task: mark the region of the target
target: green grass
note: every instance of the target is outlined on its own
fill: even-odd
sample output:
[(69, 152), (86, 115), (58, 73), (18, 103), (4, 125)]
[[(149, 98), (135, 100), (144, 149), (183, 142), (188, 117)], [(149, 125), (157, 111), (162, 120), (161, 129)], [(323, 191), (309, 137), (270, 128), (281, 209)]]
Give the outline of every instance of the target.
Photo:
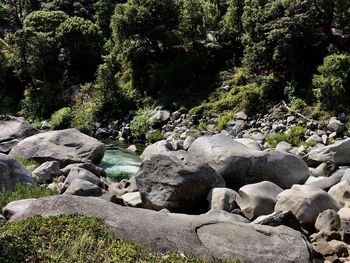
[(304, 143), (304, 135), (306, 131), (306, 127), (300, 126), (294, 126), (286, 133), (277, 133), (270, 135), (266, 137), (266, 142), (268, 142), (271, 146), (275, 148), (277, 144), (283, 141), (289, 143), (294, 146), (299, 146)]
[(16, 187), (15, 191), (11, 192), (0, 192), (0, 210), (10, 202), (24, 199), (37, 198), (54, 195), (58, 194), (58, 193), (49, 189), (40, 187), (33, 187), (20, 184), (17, 184)]
[(0, 226), (0, 262), (7, 263), (37, 262), (58, 263), (95, 263), (99, 262), (103, 263), (146, 262), (184, 262), (189, 263), (206, 262), (202, 260), (190, 257), (184, 257), (178, 254), (174, 253), (163, 255), (158, 255), (150, 253), (141, 246), (117, 238), (112, 235), (109, 230), (100, 220), (79, 215), (62, 215), (45, 218), (37, 216), (18, 222), (5, 224)]
[(215, 130), (220, 131), (227, 128), (227, 123), (233, 119), (236, 113), (228, 111), (220, 115), (216, 124)]
[(24, 158), (20, 156), (14, 156), (14, 159), (24, 166), (28, 169), (32, 171), (36, 169), (36, 168), (40, 166), (40, 163), (33, 160), (29, 160)]
[(147, 136), (147, 141), (150, 143), (154, 143), (165, 139), (165, 137), (163, 133), (159, 131), (153, 131), (155, 132), (148, 133)]

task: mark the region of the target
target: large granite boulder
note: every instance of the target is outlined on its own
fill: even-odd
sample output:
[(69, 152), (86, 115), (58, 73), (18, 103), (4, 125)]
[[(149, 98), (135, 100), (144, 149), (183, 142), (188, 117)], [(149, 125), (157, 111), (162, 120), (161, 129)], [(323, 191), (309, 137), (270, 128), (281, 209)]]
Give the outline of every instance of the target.
[(143, 162), (135, 177), (137, 185), (141, 195), (145, 208), (159, 210), (166, 208), (172, 211), (183, 212), (191, 212), (195, 209), (206, 206), (206, 197), (210, 189), (216, 187), (224, 187), (225, 183), (221, 176), (218, 175), (213, 168), (206, 164), (193, 163), (186, 152), (173, 152), (169, 155), (153, 155), (150, 159)]
[(35, 169), (32, 173), (32, 175), (36, 182), (42, 184), (46, 183), (50, 183), (52, 182), (54, 177), (58, 177), (62, 175), (59, 164), (57, 161), (49, 161), (51, 162), (46, 162), (41, 165)]
[(52, 131), (35, 135), (27, 138), (21, 141), (11, 150), (10, 155), (13, 156), (19, 156), (25, 159), (34, 160), (40, 163), (43, 163), (47, 161), (58, 161), (62, 167), (74, 163), (78, 163), (90, 161), (96, 164), (102, 160), (104, 153), (104, 144), (97, 140), (82, 133), (75, 129), (65, 129), (67, 130)]
[(295, 185), (290, 189), (286, 190), (282, 192), (278, 195), (274, 211), (286, 211), (291, 210), (300, 222), (302, 227), (308, 230), (314, 230), (314, 226), (317, 218), (320, 213), (328, 209), (332, 209), (338, 211), (340, 207), (338, 203), (326, 192), (320, 189), (308, 186)]
[(348, 180), (341, 180), (341, 182), (331, 187), (328, 192), (340, 205), (342, 207), (350, 207), (350, 181)]
[(140, 158), (142, 161), (145, 160), (149, 159), (150, 157), (154, 155), (167, 153), (172, 150), (172, 146), (169, 142), (165, 140), (160, 140), (162, 141), (159, 141), (146, 147), (142, 154), (141, 153)]
[(74, 179), (69, 185), (64, 194), (82, 196), (91, 196), (98, 197), (105, 193), (106, 192), (105, 190), (90, 182), (85, 180), (79, 179)]
[(17, 183), (19, 183), (27, 185), (34, 185), (34, 180), (31, 175), (30, 171), (10, 156), (0, 153), (0, 192), (9, 191), (10, 191), (14, 190)]
[(8, 153), (18, 142), (20, 140), (38, 133), (39, 131), (33, 127), (30, 123), (26, 121), (22, 118), (10, 117), (0, 119), (0, 153)]
[(310, 262), (312, 256), (309, 249), (309, 245), (301, 233), (283, 226), (273, 227), (231, 222), (221, 222), (209, 217), (179, 214), (163, 213), (149, 210), (119, 206), (99, 198), (62, 195), (38, 199), (26, 208), (11, 217), (10, 222), (21, 220), (36, 215), (46, 216), (78, 213), (86, 216), (99, 218), (108, 225), (112, 233), (118, 237), (142, 244), (151, 251), (163, 253), (169, 251), (175, 251), (185, 254), (209, 259), (234, 260), (239, 259), (243, 262), (280, 262), (287, 263)]
[(308, 163), (311, 165), (316, 165), (320, 164), (324, 162), (333, 162), (337, 165), (349, 165), (350, 163), (350, 138), (348, 138), (337, 142), (328, 146), (312, 150), (308, 155)]
[(289, 188), (294, 184), (301, 184), (305, 182), (309, 176), (308, 168), (305, 162), (297, 156), (291, 154), (274, 151), (266, 152), (258, 151), (244, 145), (223, 134), (218, 134), (213, 136), (205, 136), (197, 138), (193, 143), (189, 149), (189, 153), (191, 157), (205, 163), (207, 163), (215, 169), (217, 173), (223, 177), (226, 183), (227, 187), (237, 189), (243, 185), (255, 183), (263, 181), (269, 181), (274, 183), (283, 188)]

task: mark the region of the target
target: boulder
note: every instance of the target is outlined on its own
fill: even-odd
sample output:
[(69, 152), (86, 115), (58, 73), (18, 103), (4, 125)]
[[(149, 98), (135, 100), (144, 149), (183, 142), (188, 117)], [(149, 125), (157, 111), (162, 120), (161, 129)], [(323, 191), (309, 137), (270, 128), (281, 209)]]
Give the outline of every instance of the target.
[(80, 179), (74, 179), (69, 185), (64, 194), (82, 196), (91, 196), (98, 197), (102, 195), (105, 191), (96, 185), (88, 181)]
[(316, 167), (316, 168), (311, 171), (311, 175), (317, 177), (328, 177), (335, 169), (335, 165), (332, 163), (321, 163), (321, 164)]
[(32, 175), (36, 182), (40, 184), (48, 183), (52, 182), (52, 181), (54, 177), (58, 177), (62, 175), (59, 163), (56, 161), (49, 161), (51, 162), (46, 162), (41, 165), (32, 172)]
[(185, 212), (193, 212), (193, 210), (205, 206), (206, 197), (210, 189), (216, 187), (224, 187), (225, 183), (221, 176), (218, 175), (213, 168), (206, 164), (202, 164), (191, 161), (187, 152), (171, 152), (174, 154), (168, 155), (154, 155), (148, 160), (142, 162), (141, 166), (135, 177), (138, 188), (140, 192), (144, 207), (156, 210), (160, 210), (167, 207), (170, 211)]
[(125, 194), (125, 193), (129, 193), (138, 191), (138, 187), (136, 183), (135, 177), (131, 177), (130, 179), (124, 179), (121, 181), (117, 183), (113, 183), (109, 185), (108, 191), (113, 194), (117, 196), (121, 196)]
[(209, 191), (208, 197), (207, 195), (207, 200), (209, 203), (209, 209), (215, 209), (222, 210), (230, 212), (236, 208), (237, 208), (236, 200), (237, 192), (231, 189), (227, 188), (214, 188)]
[(0, 153), (8, 154), (11, 150), (19, 141), (18, 139), (13, 139), (13, 140), (2, 142), (0, 142)]
[(292, 211), (299, 221), (302, 227), (308, 230), (313, 230), (315, 222), (319, 214), (323, 211), (328, 209), (332, 209), (338, 211), (340, 207), (338, 203), (325, 191), (308, 186), (295, 185), (290, 189), (286, 190), (282, 192), (278, 195), (275, 207), (275, 211)]
[(256, 224), (272, 226), (276, 227), (277, 226), (283, 225), (291, 228), (298, 231), (301, 231), (301, 228), (300, 223), (293, 213), (290, 211), (278, 211), (280, 212), (275, 212), (269, 215), (266, 215), (260, 216), (253, 221), (252, 224)]
[(11, 218), (14, 215), (26, 209), (32, 202), (36, 200), (37, 199), (25, 199), (23, 200), (13, 201), (9, 203), (3, 208), (2, 209), (2, 213), (7, 220)]
[(186, 150), (188, 150), (192, 144), (195, 140), (195, 138), (191, 136), (188, 136), (185, 140), (183, 145), (183, 149)]
[(37, 215), (47, 217), (52, 215), (69, 214), (76, 213), (91, 217), (97, 217), (107, 224), (111, 232), (118, 237), (142, 244), (151, 251), (162, 253), (172, 251), (176, 251), (187, 256), (203, 257), (209, 260), (215, 260), (232, 261), (238, 259), (242, 262), (264, 262), (288, 263), (309, 262), (313, 260), (309, 245), (301, 233), (283, 226), (273, 227), (240, 223), (217, 221), (204, 216), (185, 215), (181, 214), (161, 213), (149, 210), (119, 206), (98, 198), (60, 195), (38, 199), (25, 209), (11, 217), (11, 222), (20, 220)]
[(267, 152), (258, 151), (250, 148), (234, 140), (230, 137), (223, 134), (218, 134), (210, 137), (206, 136), (200, 137), (194, 141), (189, 150), (191, 158), (199, 160), (201, 162), (207, 163), (215, 169), (217, 173), (223, 177), (228, 188), (237, 189), (243, 185), (265, 181), (270, 181), (276, 184), (282, 188), (288, 188), (297, 183), (304, 183), (309, 176), (308, 168), (305, 162), (297, 156), (287, 153), (283, 153), (275, 151)]
[(239, 189), (237, 198), (236, 199), (238, 205), (243, 213), (249, 220), (253, 220), (259, 216), (264, 215), (271, 214), (274, 210), (277, 195), (284, 190), (272, 183), (267, 181), (264, 181), (259, 183), (254, 184), (246, 185)]
[(101, 168), (90, 162), (87, 162), (83, 163), (77, 163), (68, 165), (65, 167), (61, 169), (61, 171), (64, 176), (68, 176), (68, 175), (73, 168), (82, 168), (94, 174), (98, 177), (106, 177), (106, 173), (105, 170)]
[(143, 206), (143, 205), (140, 193), (138, 192), (129, 192), (131, 193), (126, 193), (121, 196), (121, 198), (125, 204), (127, 206), (131, 207), (142, 208)]
[(95, 139), (84, 134), (75, 129), (65, 129), (67, 130), (52, 131), (35, 135), (27, 138), (21, 141), (11, 150), (10, 155), (13, 156), (19, 156), (28, 160), (34, 160), (40, 163), (43, 163), (47, 161), (58, 161), (61, 167), (74, 163), (78, 163), (90, 161), (96, 164), (102, 160), (104, 153), (104, 144)]
[(142, 161), (145, 160), (149, 159), (150, 157), (154, 155), (166, 153), (172, 150), (172, 146), (169, 142), (165, 140), (160, 140), (162, 141), (159, 141), (146, 147), (142, 154), (141, 153), (140, 158)]
[(69, 186), (73, 181), (75, 179), (79, 179), (87, 181), (97, 186), (99, 186), (101, 183), (98, 177), (92, 173), (82, 168), (73, 168), (68, 175), (64, 183), (60, 193), (64, 193)]
[(340, 220), (339, 216), (335, 210), (328, 209), (323, 211), (318, 215), (318, 216), (315, 223), (315, 229), (318, 231), (322, 231), (324, 232), (338, 230), (338, 228), (340, 225)]
[(327, 129), (332, 132), (340, 133), (344, 131), (345, 129), (345, 124), (342, 123), (338, 120), (333, 120), (329, 121), (329, 122), (327, 126)]
[(292, 150), (293, 149), (292, 145), (286, 142), (282, 141), (283, 142), (279, 142), (276, 147), (276, 151), (284, 152), (288, 152)]
[(169, 120), (171, 115), (169, 111), (165, 110), (158, 110), (151, 116), (149, 120), (151, 124), (155, 127), (160, 127), (164, 124)]
[(208, 213), (202, 214), (199, 216), (204, 216), (212, 219), (217, 221), (224, 222), (234, 222), (249, 223), (249, 220), (246, 218), (242, 216), (237, 214), (233, 214), (223, 210), (216, 209), (212, 209), (207, 212)]
[(261, 151), (262, 149), (259, 143), (256, 141), (252, 139), (246, 138), (235, 138), (234, 140), (248, 147), (258, 151)]
[(310, 151), (307, 157), (308, 157), (308, 163), (311, 165), (316, 165), (320, 164), (324, 162), (332, 162), (336, 164), (337, 165), (349, 165), (350, 163), (350, 138), (338, 141), (333, 144), (317, 149)]
[(346, 180), (342, 180), (342, 181), (335, 185), (330, 188), (328, 192), (339, 204), (342, 207), (350, 207), (350, 181)]
[(0, 153), (0, 192), (13, 191), (15, 188), (17, 183), (19, 183), (27, 185), (33, 185), (35, 184), (30, 171), (10, 156)]
[(308, 185), (311, 187), (312, 187), (326, 191), (327, 191), (333, 186), (340, 182), (342, 177), (338, 175), (335, 174), (331, 176), (326, 178), (323, 178), (319, 180), (313, 182)]

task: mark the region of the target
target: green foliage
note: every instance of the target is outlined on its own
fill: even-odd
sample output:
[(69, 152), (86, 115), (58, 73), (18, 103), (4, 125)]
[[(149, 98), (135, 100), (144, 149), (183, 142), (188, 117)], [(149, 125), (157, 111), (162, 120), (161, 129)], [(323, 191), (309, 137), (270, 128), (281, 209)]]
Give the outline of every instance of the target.
[(9, 192), (0, 192), (0, 209), (1, 209), (6, 206), (9, 202), (20, 200), (33, 198), (37, 198), (59, 194), (49, 189), (41, 187), (36, 187), (23, 185), (21, 184), (17, 184), (16, 187), (15, 191)]
[(132, 121), (131, 122), (131, 132), (133, 137), (137, 139), (141, 139), (145, 138), (146, 134), (149, 130), (150, 129), (152, 124), (150, 120), (151, 115), (152, 117), (152, 112), (151, 110), (146, 108), (147, 109), (140, 109), (136, 112), (134, 117)]
[(72, 115), (72, 110), (70, 107), (66, 107), (57, 111), (53, 114), (52, 114), (50, 122), (54, 129), (64, 129), (70, 127), (70, 124), (73, 116)]
[(235, 115), (234, 112), (225, 112), (219, 116), (218, 121), (216, 125), (216, 130), (219, 131), (223, 130), (223, 129), (227, 128), (227, 123), (233, 119)]
[(300, 126), (296, 126), (289, 128), (291, 129), (284, 133), (277, 133), (267, 136), (265, 140), (273, 147), (276, 147), (278, 143), (283, 141), (289, 143), (294, 146), (300, 146), (304, 141), (304, 136), (306, 131), (306, 127)]
[(72, 126), (81, 131), (87, 134), (92, 134), (93, 130), (93, 125), (96, 120), (96, 116), (99, 111), (100, 107), (101, 106), (92, 100), (88, 100), (79, 105), (78, 103), (74, 108), (72, 113), (73, 117), (73, 118), (71, 122)]
[(204, 262), (203, 260), (187, 257), (183, 257), (175, 253), (170, 253), (165, 257), (152, 254), (139, 245), (135, 244), (113, 237), (110, 231), (100, 220), (79, 215), (62, 215), (53, 217), (44, 218), (37, 216), (18, 222), (7, 224), (0, 226), (0, 261), (6, 263), (38, 262), (87, 263), (102, 262), (106, 263), (119, 262), (185, 262), (189, 263)]
[(40, 163), (37, 162), (33, 160), (29, 160), (24, 158), (20, 156), (14, 156), (14, 159), (24, 166), (28, 168), (29, 170), (33, 170), (39, 166), (40, 166)]
[(347, 107), (350, 96), (350, 56), (346, 54), (341, 54), (339, 55), (336, 54), (325, 57), (324, 62), (318, 69), (320, 75), (315, 75), (312, 82), (314, 88), (313, 90), (315, 95), (318, 100), (325, 108), (330, 109), (341, 109)]
[(165, 137), (163, 133), (159, 131), (152, 131), (154, 132), (150, 132), (145, 136), (147, 137), (147, 141), (152, 144), (153, 143), (160, 141), (165, 139)]

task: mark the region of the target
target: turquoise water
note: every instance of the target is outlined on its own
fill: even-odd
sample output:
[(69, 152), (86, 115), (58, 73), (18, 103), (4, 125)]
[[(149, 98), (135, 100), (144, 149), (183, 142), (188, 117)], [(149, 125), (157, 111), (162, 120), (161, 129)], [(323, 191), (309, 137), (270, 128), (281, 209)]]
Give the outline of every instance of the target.
[(107, 178), (115, 182), (119, 181), (126, 178), (129, 178), (134, 175), (137, 171), (140, 165), (140, 161), (139, 157), (135, 154), (127, 151), (121, 147), (116, 145), (106, 146), (105, 154), (102, 162), (98, 165), (105, 170), (107, 174)]

